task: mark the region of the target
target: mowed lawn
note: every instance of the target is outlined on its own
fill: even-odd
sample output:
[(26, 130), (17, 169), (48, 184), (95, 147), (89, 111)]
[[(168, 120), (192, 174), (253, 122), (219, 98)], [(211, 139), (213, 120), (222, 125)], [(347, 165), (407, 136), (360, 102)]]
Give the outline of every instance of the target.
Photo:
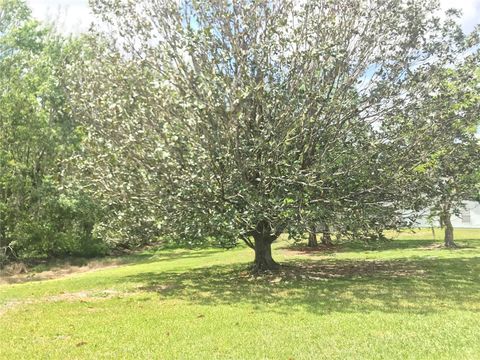
[(323, 359), (480, 359), (480, 230), (456, 230), (457, 241), (463, 248), (452, 250), (439, 248), (440, 240), (433, 241), (430, 229), (414, 233), (391, 234), (394, 240), (380, 244), (343, 244), (330, 251), (305, 252), (283, 240), (274, 246), (275, 259), (286, 265), (280, 273), (254, 278), (246, 269), (253, 256), (252, 251), (244, 247), (228, 250), (211, 249), (197, 250), (153, 250), (121, 259), (124, 265), (69, 275), (59, 279), (0, 285), (0, 359)]

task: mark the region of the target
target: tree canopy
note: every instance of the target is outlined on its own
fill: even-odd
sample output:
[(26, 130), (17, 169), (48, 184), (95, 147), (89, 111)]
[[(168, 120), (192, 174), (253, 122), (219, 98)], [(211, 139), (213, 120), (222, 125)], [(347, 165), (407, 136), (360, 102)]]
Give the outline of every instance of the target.
[(440, 84), (428, 80), (438, 69), (454, 65), (458, 56), (477, 44), (478, 37), (464, 35), (454, 19), (454, 11), (444, 22), (440, 19), (436, 2), (426, 1), (242, 1), (228, 2), (200, 1), (156, 1), (124, 2), (101, 0), (91, 2), (94, 10), (106, 24), (115, 41), (84, 64), (71, 97), (91, 136), (85, 150), (97, 160), (86, 162), (91, 180), (98, 184), (97, 193), (108, 198), (121, 214), (128, 213), (128, 222), (150, 227), (160, 233), (193, 242), (210, 239), (229, 247), (241, 238), (255, 250), (257, 270), (276, 267), (269, 246), (283, 231), (296, 238), (319, 219), (346, 233), (380, 231), (383, 227), (400, 223), (399, 209), (421, 207), (422, 198), (412, 191), (419, 179), (417, 170), (443, 144), (435, 139), (440, 125), (438, 119), (426, 115), (429, 103), (424, 95), (435, 92)]
[(242, 240), (255, 251), (255, 270), (276, 269), (270, 246), (283, 232), (296, 241), (320, 226), (344, 238), (379, 239), (384, 229), (413, 225), (415, 218), (405, 212), (432, 206), (445, 219), (460, 208), (463, 200), (475, 195), (480, 157), (475, 128), (478, 124), (479, 31), (464, 34), (457, 22), (458, 11), (440, 12), (437, 1), (423, 0), (327, 0), (247, 0), (225, 1), (197, 0), (90, 0), (91, 6), (98, 18), (97, 26), (87, 34), (65, 38), (32, 18), (28, 7), (21, 0), (0, 0), (0, 247), (5, 252), (50, 256), (80, 252), (95, 254), (114, 248), (136, 246), (160, 237), (187, 245), (212, 244), (230, 248)]
[(432, 115), (439, 121), (437, 137), (437, 141), (441, 141), (441, 148), (430, 156), (430, 160), (419, 166), (418, 170), (421, 175), (425, 193), (429, 195), (432, 216), (437, 216), (445, 227), (445, 246), (450, 247), (456, 246), (453, 240), (453, 229), (450, 218), (454, 214), (459, 215), (464, 205), (465, 200), (473, 200), (477, 198), (480, 191), (480, 147), (478, 133), (480, 122), (480, 88), (480, 73), (478, 57), (472, 57), (460, 67), (440, 71), (438, 75), (441, 86), (436, 93), (432, 94)]

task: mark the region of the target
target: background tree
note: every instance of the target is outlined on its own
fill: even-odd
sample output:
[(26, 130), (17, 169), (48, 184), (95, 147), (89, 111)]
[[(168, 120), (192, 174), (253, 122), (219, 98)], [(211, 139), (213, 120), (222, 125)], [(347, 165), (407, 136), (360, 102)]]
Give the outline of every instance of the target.
[(433, 204), (431, 208), (432, 215), (440, 218), (440, 222), (445, 228), (445, 247), (456, 247), (451, 220), (453, 214), (459, 215), (466, 200), (475, 200), (479, 195), (480, 163), (480, 144), (478, 136), (478, 131), (480, 123), (480, 90), (478, 86), (480, 82), (480, 73), (478, 69), (479, 59), (477, 52), (467, 57), (462, 66), (447, 70), (441, 70), (439, 76), (442, 85), (436, 93), (432, 94), (432, 112), (431, 116), (436, 118), (439, 123), (437, 135), (443, 145), (439, 151), (433, 153), (429, 161), (422, 165), (418, 169), (425, 177), (423, 181), (429, 187), (426, 191)]
[(79, 192), (67, 193), (63, 188), (65, 173), (64, 160), (69, 158), (79, 143), (80, 137), (73, 120), (67, 113), (64, 93), (61, 86), (62, 65), (65, 54), (69, 52), (73, 42), (54, 33), (52, 29), (44, 26), (31, 18), (29, 10), (23, 1), (11, 0), (1, 0), (0, 5), (0, 218), (0, 249), (9, 256), (23, 256), (38, 257), (85, 253), (98, 253), (102, 246), (92, 240), (92, 230), (95, 213), (93, 204)]
[[(86, 173), (98, 186), (97, 197), (109, 195), (113, 207), (130, 208), (128, 223), (153, 225), (162, 233), (191, 242), (212, 239), (227, 247), (242, 239), (255, 250), (255, 267), (258, 271), (278, 266), (271, 256), (271, 245), (283, 231), (297, 238), (313, 223), (321, 219), (345, 233), (355, 234), (383, 228), (387, 213), (390, 221), (408, 197), (408, 186), (415, 175), (414, 169), (432, 150), (422, 139), (431, 125), (427, 119), (411, 116), (421, 108), (421, 100), (416, 94), (426, 79), (421, 77), (432, 67), (451, 63), (451, 54), (465, 47), (463, 35), (457, 26), (444, 26), (436, 16), (437, 4), (429, 1), (257, 1), (243, 0), (232, 2), (200, 1), (142, 1), (138, 2), (98, 0), (91, 2), (93, 9), (110, 27), (108, 33), (118, 40), (110, 51), (84, 62), (71, 94), (77, 116), (83, 119), (89, 134), (84, 148), (89, 160)], [(399, 129), (417, 130), (407, 140)]]

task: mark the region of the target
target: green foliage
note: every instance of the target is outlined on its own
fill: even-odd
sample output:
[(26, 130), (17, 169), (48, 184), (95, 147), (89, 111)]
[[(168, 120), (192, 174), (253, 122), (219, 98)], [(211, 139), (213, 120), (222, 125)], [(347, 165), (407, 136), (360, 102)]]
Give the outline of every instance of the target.
[(418, 174), (422, 164), (444, 147), (435, 136), (441, 127), (430, 114), (429, 94), (439, 90), (439, 83), (426, 81), (438, 69), (456, 65), (457, 54), (464, 54), (478, 43), (474, 37), (466, 37), (451, 14), (443, 21), (434, 15), (438, 9), (435, 1), (257, 1), (243, 0), (233, 3), (209, 1), (120, 2), (99, 0), (92, 2), (93, 10), (110, 25), (111, 44), (97, 37), (89, 57), (79, 60), (79, 70), (71, 74), (70, 96), (89, 136), (84, 143), (83, 179), (93, 192), (122, 221), (117, 228), (121, 235), (140, 225), (152, 232), (168, 235), (184, 242), (202, 242), (206, 239), (216, 239), (227, 247), (242, 239), (249, 244), (273, 241), (282, 232), (299, 239), (313, 223), (322, 222), (349, 236), (380, 236), (382, 229), (402, 225), (401, 210), (422, 208), (426, 200)]
[(429, 196), (432, 216), (439, 216), (443, 220), (453, 214), (458, 214), (462, 208), (465, 200), (475, 200), (478, 196), (480, 189), (480, 142), (476, 131), (480, 126), (480, 77), (478, 72), (480, 60), (479, 52), (475, 52), (465, 57), (454, 69), (439, 69), (436, 74), (432, 74), (430, 81), (439, 83), (438, 90), (429, 97), (425, 99), (429, 104), (430, 117), (435, 118), (438, 125), (435, 133), (436, 141), (441, 144), (441, 148), (433, 153), (426, 161), (419, 165), (418, 170), (422, 178), (422, 185)]
[(68, 174), (64, 162), (78, 145), (79, 139), (74, 121), (67, 113), (67, 107), (61, 84), (61, 74), (63, 62), (71, 46), (68, 39), (61, 37), (31, 18), (24, 2), (7, 0), (0, 3), (0, 107), (1, 111), (0, 132), (0, 251), (10, 256), (32, 257), (56, 256), (82, 253), (91, 255), (105, 252), (105, 247), (91, 235), (96, 218), (96, 207), (83, 192), (66, 190), (64, 186), (65, 178)]
[(94, 32), (75, 38), (64, 38), (31, 18), (29, 9), (21, 0), (0, 0), (0, 248), (5, 256), (36, 257), (105, 253), (108, 248), (133, 248), (160, 238), (188, 246), (211, 245), (231, 248), (241, 239), (267, 259), (272, 242), (284, 232), (297, 241), (315, 225), (328, 226), (344, 238), (379, 240), (384, 230), (410, 224), (413, 219), (402, 217), (403, 209), (420, 210), (433, 198), (455, 208), (478, 185), (478, 146), (474, 135), (478, 119), (478, 90), (479, 34), (464, 35), (451, 12), (438, 19), (438, 3), (429, 0), (319, 1), (272, 0), (225, 2), (201, 0), (131, 1), (91, 0), (92, 10), (108, 24), (109, 33)]

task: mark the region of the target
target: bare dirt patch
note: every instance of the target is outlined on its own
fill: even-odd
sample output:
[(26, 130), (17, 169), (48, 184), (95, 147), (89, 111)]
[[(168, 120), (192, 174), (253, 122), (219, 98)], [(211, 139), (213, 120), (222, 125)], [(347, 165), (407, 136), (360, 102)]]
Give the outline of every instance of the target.
[(104, 290), (87, 291), (75, 292), (63, 292), (59, 294), (55, 295), (37, 298), (29, 298), (21, 300), (13, 300), (1, 305), (0, 310), (0, 316), (4, 314), (8, 311), (18, 306), (34, 304), (54, 302), (68, 301), (73, 302), (77, 301), (86, 302), (92, 302), (101, 301), (126, 294), (112, 289), (106, 289)]
[(22, 283), (32, 281), (39, 281), (60, 278), (79, 273), (82, 273), (94, 271), (102, 269), (113, 268), (123, 265), (125, 262), (120, 259), (113, 259), (94, 260), (90, 261), (83, 265), (75, 265), (68, 263), (63, 264), (44, 271), (36, 272), (30, 270), (22, 263), (16, 263), (8, 266), (1, 270), (0, 271), (0, 284), (9, 284)]
[(315, 256), (325, 254), (329, 254), (343, 250), (341, 245), (328, 245), (320, 244), (316, 247), (300, 246), (296, 246), (280, 249), (283, 253), (291, 255), (306, 255)]
[(432, 244), (425, 246), (419, 248), (419, 249), (424, 250), (432, 250), (443, 249), (445, 248), (443, 244), (444, 243), (432, 243)]
[(86, 302), (96, 301), (100, 300), (107, 299), (124, 294), (116, 290), (110, 289), (98, 291), (84, 291), (71, 293), (69, 292), (63, 292), (57, 295), (46, 297), (40, 300), (43, 302), (74, 301), (78, 301), (78, 300)]

